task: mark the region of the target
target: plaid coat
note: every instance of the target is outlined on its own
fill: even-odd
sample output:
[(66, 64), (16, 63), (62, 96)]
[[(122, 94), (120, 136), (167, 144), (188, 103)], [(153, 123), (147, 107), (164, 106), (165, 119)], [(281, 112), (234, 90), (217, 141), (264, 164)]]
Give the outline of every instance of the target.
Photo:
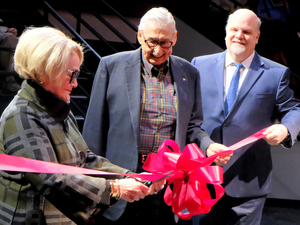
[[(110, 163), (106, 158), (95, 155), (89, 150), (78, 129), (74, 118), (67, 103), (59, 99), (32, 81), (24, 81), (22, 88), (3, 113), (0, 122), (0, 153), (80, 167), (97, 169), (110, 172), (125, 173), (129, 171)], [(108, 180), (92, 176), (76, 174), (41, 174), (0, 171), (0, 224), (84, 224), (97, 207), (110, 204), (110, 186)]]

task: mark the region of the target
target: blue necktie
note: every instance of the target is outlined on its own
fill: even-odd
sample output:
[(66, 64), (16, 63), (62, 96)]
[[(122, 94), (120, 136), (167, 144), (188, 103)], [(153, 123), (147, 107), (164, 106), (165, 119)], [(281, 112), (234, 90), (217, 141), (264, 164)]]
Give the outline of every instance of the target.
[(243, 66), (243, 64), (241, 64), (233, 62), (232, 64), (237, 67), (235, 71), (234, 72), (230, 85), (228, 91), (225, 102), (225, 111), (226, 115), (229, 113), (234, 102), (236, 97), (237, 91), (239, 84), (240, 74), (240, 70)]

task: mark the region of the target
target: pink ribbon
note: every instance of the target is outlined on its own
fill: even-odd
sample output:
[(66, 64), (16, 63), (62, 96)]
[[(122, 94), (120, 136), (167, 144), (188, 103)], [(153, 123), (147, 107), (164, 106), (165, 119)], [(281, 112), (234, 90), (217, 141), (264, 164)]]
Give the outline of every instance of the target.
[[(262, 133), (268, 128), (265, 128), (245, 139), (229, 147), (230, 150), (221, 152), (210, 157), (206, 157), (196, 144), (188, 144), (181, 153), (179, 148), (176, 142), (172, 140), (166, 140), (160, 147), (157, 153), (150, 153), (143, 167), (146, 170), (155, 173), (173, 174), (173, 176), (168, 179), (168, 185), (164, 195), (164, 199), (167, 205), (171, 206), (174, 213), (180, 218), (186, 220), (190, 219), (194, 215), (208, 213), (213, 205), (224, 195), (225, 191), (221, 185), (223, 182), (223, 168), (218, 166), (210, 166), (218, 156), (229, 154), (241, 147), (256, 141), (266, 136)], [(207, 184), (211, 184), (214, 188), (215, 192), (215, 198), (212, 198), (210, 192), (207, 187)], [(169, 187), (173, 183), (172, 189)]]
[[(224, 195), (224, 189), (221, 185), (223, 181), (223, 168), (216, 166), (210, 166), (217, 157), (225, 154), (229, 154), (241, 147), (256, 141), (261, 138), (266, 137), (263, 133), (268, 128), (266, 128), (229, 147), (230, 150), (221, 152), (207, 158), (200, 149), (194, 144), (188, 144), (181, 154), (180, 150), (176, 142), (171, 140), (166, 140), (160, 147), (157, 154), (153, 152), (149, 154), (143, 168), (153, 174), (123, 174), (107, 172), (91, 169), (71, 166), (50, 162), (42, 161), (4, 154), (0, 154), (0, 170), (7, 171), (21, 172), (42, 173), (77, 174), (100, 175), (123, 175), (148, 180), (153, 182), (168, 177), (168, 185), (164, 197), (165, 203), (172, 207), (173, 212), (183, 219), (189, 219), (194, 215), (210, 212), (211, 207)], [(212, 184), (215, 189), (216, 198), (212, 199), (206, 184)], [(169, 187), (173, 182), (173, 190)]]
[(70, 174), (76, 174), (99, 175), (121, 175), (133, 177), (151, 181), (154, 181), (165, 177), (170, 175), (168, 174), (124, 174), (108, 172), (101, 171), (97, 170), (78, 167), (60, 164), (56, 163), (37, 160), (21, 157), (3, 154), (0, 154), (0, 169), (4, 171), (24, 172), (37, 173), (47, 173)]
[[(221, 186), (223, 174), (223, 169), (218, 166), (210, 166), (212, 163), (220, 154), (206, 158), (202, 151), (194, 144), (190, 144), (186, 146), (182, 153), (181, 152), (176, 142), (172, 140), (166, 140), (159, 149), (157, 154), (153, 153), (149, 154), (143, 168), (148, 171), (155, 173), (161, 172), (166, 173), (172, 171), (173, 176), (168, 179), (168, 186), (165, 192), (164, 199), (167, 205), (171, 206), (173, 212), (183, 219), (189, 219), (194, 215), (205, 213), (208, 213), (213, 205), (224, 195), (224, 188)], [(212, 199), (209, 191), (206, 185), (207, 183), (211, 184), (215, 187), (216, 198)], [(169, 185), (173, 183), (173, 189), (172, 191)]]
[(229, 149), (233, 150), (233, 151), (238, 149), (246, 145), (254, 142), (260, 139), (265, 137), (266, 135), (267, 134), (263, 134), (265, 130), (266, 130), (270, 127), (267, 127), (263, 129), (248, 137), (240, 141), (235, 144), (230, 146)]

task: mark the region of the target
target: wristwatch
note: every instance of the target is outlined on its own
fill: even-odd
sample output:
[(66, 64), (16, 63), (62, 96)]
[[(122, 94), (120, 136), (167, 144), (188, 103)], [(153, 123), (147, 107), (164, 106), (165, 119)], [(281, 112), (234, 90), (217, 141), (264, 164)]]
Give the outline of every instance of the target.
[(289, 132), (288, 134), (285, 138), (281, 143), (281, 144), (289, 142), (291, 140), (291, 136)]

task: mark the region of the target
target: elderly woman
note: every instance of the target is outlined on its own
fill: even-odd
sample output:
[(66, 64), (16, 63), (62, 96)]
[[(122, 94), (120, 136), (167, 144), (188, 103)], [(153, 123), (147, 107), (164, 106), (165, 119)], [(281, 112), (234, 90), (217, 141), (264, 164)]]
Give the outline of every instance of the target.
[[(0, 122), (0, 147), (1, 153), (68, 165), (89, 168), (118, 173), (128, 173), (128, 170), (119, 167), (111, 163), (105, 158), (95, 155), (89, 150), (78, 129), (74, 117), (70, 111), (69, 104), (71, 91), (78, 85), (77, 80), (83, 59), (83, 50), (81, 46), (56, 29), (50, 28), (32, 28), (25, 31), (21, 36), (15, 52), (15, 70), (25, 79), (21, 89), (3, 113)], [(99, 177), (76, 174), (54, 174), (20, 173), (0, 171), (0, 224), (87, 224), (90, 217), (104, 205), (110, 205), (114, 198), (132, 202), (153, 193), (153, 187), (149, 188), (133, 179), (119, 179), (124, 177), (122, 175), (109, 178), (118, 180), (110, 180)], [(163, 187), (163, 182), (155, 186), (156, 190)]]

